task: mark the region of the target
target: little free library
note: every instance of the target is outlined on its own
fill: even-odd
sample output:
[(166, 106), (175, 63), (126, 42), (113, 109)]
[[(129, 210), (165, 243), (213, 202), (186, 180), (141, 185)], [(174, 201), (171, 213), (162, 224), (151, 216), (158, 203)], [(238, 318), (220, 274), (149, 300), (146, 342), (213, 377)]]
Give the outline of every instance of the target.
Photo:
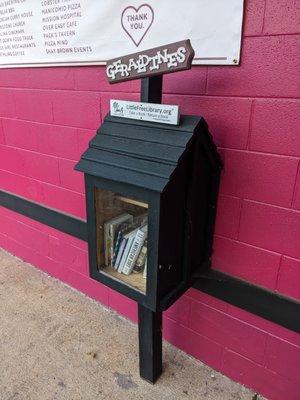
[[(112, 115), (107, 115), (75, 169), (85, 173), (90, 271), (92, 277), (138, 302), (139, 312), (140, 375), (150, 382), (155, 382), (162, 372), (162, 312), (170, 307), (195, 281), (197, 276), (210, 267), (214, 224), (220, 172), (222, 164), (204, 118), (195, 116), (182, 116), (169, 124), (157, 122), (161, 118), (160, 107), (162, 92), (163, 74), (190, 68), (194, 53), (189, 41), (171, 44), (155, 49), (109, 61), (106, 70), (110, 83), (142, 77), (141, 99), (145, 103), (135, 104), (126, 103), (123, 107), (147, 111), (147, 107), (151, 107), (147, 120), (141, 116), (122, 115), (122, 108), (116, 106), (117, 101), (112, 100)], [(154, 57), (157, 61), (157, 69), (149, 63)], [(158, 119), (150, 117), (158, 113)], [(176, 54), (180, 54), (175, 62)]]

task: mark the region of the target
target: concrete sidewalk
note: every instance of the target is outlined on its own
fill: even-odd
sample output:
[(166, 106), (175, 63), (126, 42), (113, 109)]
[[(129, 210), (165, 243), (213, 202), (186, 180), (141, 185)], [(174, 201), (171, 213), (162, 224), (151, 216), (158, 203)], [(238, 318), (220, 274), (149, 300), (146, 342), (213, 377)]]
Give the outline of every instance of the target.
[(155, 385), (150, 385), (139, 378), (138, 365), (137, 326), (80, 293), (76, 292), (62, 283), (3, 251), (0, 250), (0, 400), (133, 400), (137, 399), (150, 400), (183, 400), (187, 399), (200, 400), (251, 400), (257, 398), (254, 393), (220, 374), (165, 342), (164, 353), (165, 372)]

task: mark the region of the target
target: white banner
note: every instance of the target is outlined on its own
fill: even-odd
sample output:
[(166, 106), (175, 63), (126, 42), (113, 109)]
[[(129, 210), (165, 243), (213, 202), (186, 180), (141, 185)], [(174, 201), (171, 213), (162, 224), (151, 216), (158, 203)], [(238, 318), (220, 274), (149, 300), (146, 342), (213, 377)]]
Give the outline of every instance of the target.
[(195, 58), (193, 64), (239, 64), (243, 10), (243, 0), (149, 0), (145, 3), (135, 0), (0, 0), (0, 67), (44, 66), (55, 65), (75, 65), (104, 64), (109, 59), (174, 42), (189, 38), (195, 50)]

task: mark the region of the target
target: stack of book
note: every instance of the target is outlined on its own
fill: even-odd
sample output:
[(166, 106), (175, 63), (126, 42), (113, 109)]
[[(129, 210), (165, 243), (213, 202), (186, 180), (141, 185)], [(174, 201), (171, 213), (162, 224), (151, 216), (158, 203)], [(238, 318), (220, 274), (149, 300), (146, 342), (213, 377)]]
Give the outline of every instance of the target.
[(132, 273), (139, 273), (143, 272), (145, 277), (145, 268), (147, 257), (147, 232), (148, 228), (147, 223), (147, 215), (144, 214), (137, 217), (134, 217), (127, 213), (125, 213), (104, 223), (104, 242), (105, 264), (115, 269), (119, 273), (129, 275)]

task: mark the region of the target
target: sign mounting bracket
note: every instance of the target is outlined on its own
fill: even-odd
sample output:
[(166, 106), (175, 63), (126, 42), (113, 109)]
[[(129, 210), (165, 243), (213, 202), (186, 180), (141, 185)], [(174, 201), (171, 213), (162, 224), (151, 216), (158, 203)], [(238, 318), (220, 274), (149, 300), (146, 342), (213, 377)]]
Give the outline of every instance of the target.
[(152, 77), (142, 78), (141, 81), (141, 102), (148, 103), (154, 103), (161, 104), (162, 102), (162, 95), (163, 79), (163, 75), (161, 74), (162, 75), (157, 75)]

